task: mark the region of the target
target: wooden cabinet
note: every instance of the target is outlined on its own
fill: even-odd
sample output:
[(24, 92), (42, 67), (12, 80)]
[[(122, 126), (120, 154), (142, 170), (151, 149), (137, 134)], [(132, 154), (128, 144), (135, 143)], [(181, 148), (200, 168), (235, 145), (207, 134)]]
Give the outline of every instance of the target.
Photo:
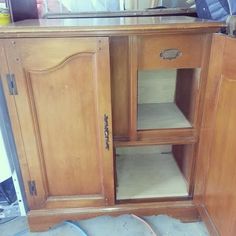
[[(24, 39), (4, 40), (10, 73), (8, 77), (8, 87), (12, 86), (13, 78), (15, 85), (14, 100), (17, 116), (18, 128), (15, 135), (22, 135), (22, 143), (20, 156), (23, 167), (25, 186), (30, 209), (95, 206), (103, 206), (114, 203), (113, 162), (112, 145), (110, 88), (109, 49), (108, 38), (78, 38)], [(104, 132), (108, 133), (105, 141)]]
[(132, 213), (140, 215), (165, 214), (187, 221), (205, 219), (214, 236), (218, 233), (210, 222), (214, 224), (222, 236), (235, 235), (235, 223), (231, 220), (235, 214), (234, 167), (234, 119), (235, 77), (234, 64), (236, 59), (233, 53), (236, 44), (234, 39), (218, 34), (212, 35), (225, 25), (218, 22), (209, 22), (187, 17), (167, 17), (145, 18), (72, 20), (49, 20), (21, 22), (13, 26), (4, 28), (0, 34), (1, 77), (13, 128), (29, 208), (28, 217), (31, 230), (40, 231), (62, 221), (81, 219), (106, 214), (116, 215), (126, 213)]

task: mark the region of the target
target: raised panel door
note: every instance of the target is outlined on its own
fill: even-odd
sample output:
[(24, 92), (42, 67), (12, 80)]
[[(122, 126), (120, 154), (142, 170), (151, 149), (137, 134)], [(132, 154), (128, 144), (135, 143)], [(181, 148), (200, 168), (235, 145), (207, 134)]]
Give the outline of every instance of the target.
[[(8, 64), (10, 73), (15, 75), (17, 90), (17, 95), (14, 95), (14, 102), (19, 124), (15, 134), (21, 136), (22, 144), (19, 148), (21, 166), (23, 172), (28, 172), (28, 178), (24, 178), (26, 192), (29, 203), (31, 209), (70, 207), (80, 207), (113, 204), (114, 200), (113, 165), (111, 122), (109, 52), (108, 38), (82, 38), (18, 39), (4, 42), (6, 51)], [(30, 194), (30, 187), (34, 181), (37, 190)]]

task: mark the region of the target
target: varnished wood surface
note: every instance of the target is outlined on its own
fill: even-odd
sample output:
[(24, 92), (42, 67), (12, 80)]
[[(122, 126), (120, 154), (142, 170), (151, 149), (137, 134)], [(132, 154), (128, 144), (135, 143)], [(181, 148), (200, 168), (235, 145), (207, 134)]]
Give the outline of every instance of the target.
[[(139, 69), (148, 70), (164, 68), (195, 68), (200, 67), (201, 63), (201, 58), (203, 46), (204, 35), (199, 34), (187, 35), (189, 34), (182, 35), (176, 35), (150, 36), (152, 35), (146, 36), (140, 36), (138, 43), (139, 52), (138, 59), (138, 65)], [(160, 54), (169, 49), (174, 49), (178, 50), (181, 54), (177, 58), (169, 60), (170, 59), (163, 59)]]
[(203, 221), (206, 226), (208, 230), (208, 232), (210, 235), (211, 236), (221, 236), (217, 230), (216, 227), (212, 221), (212, 220), (207, 211), (204, 205), (197, 205), (197, 207), (201, 220)]
[[(2, 75), (6, 75), (6, 74), (10, 73), (7, 60), (6, 59), (6, 55), (4, 47), (4, 40), (0, 40), (0, 52), (1, 64), (0, 68), (1, 78), (5, 95), (8, 108), (9, 115), (11, 120), (11, 125), (13, 130), (14, 136), (14, 140), (17, 148), (17, 152), (18, 158), (21, 168), (21, 173), (24, 180), (26, 184), (29, 179), (30, 181), (30, 175), (27, 160), (25, 155), (24, 144), (21, 134), (21, 126), (18, 118), (17, 109), (16, 109), (14, 96), (9, 96), (9, 93), (8, 86)], [(31, 197), (29, 191), (25, 191), (25, 192), (27, 199), (27, 204), (30, 205), (34, 205), (35, 203), (34, 198)]]
[(138, 77), (138, 43), (137, 45), (138, 37), (136, 36), (133, 36), (129, 37), (129, 88), (130, 86), (129, 95), (129, 139), (132, 140), (136, 140), (137, 138), (137, 114), (138, 94), (138, 87), (137, 83)]
[[(4, 59), (6, 54), (1, 46), (1, 71), (4, 75), (10, 72), (16, 75), (19, 94), (15, 98), (9, 95), (6, 81), (4, 81), (4, 88), (11, 118), (19, 157), (26, 188), (27, 199), (31, 209), (42, 209), (29, 212), (30, 227), (35, 230), (45, 229), (50, 226), (63, 220), (74, 219), (80, 219), (109, 213), (115, 215), (125, 213), (146, 214), (169, 214), (175, 217), (191, 219), (199, 217), (194, 206), (188, 202), (156, 203), (144, 203), (115, 205), (114, 180), (112, 150), (112, 139), (110, 101), (113, 108), (114, 135), (119, 141), (115, 141), (115, 146), (126, 146), (164, 144), (195, 144), (193, 150), (189, 150), (190, 158), (184, 154), (183, 158), (178, 157), (178, 162), (192, 188), (193, 184), (193, 174), (191, 170), (195, 163), (192, 153), (196, 151), (202, 157), (197, 159), (197, 170), (194, 198), (202, 196), (206, 183), (206, 175), (209, 167), (208, 158), (212, 127), (212, 119), (214, 119), (215, 95), (218, 84), (210, 82), (205, 96), (207, 57), (208, 57), (211, 33), (217, 32), (225, 23), (207, 21), (186, 17), (164, 17), (144, 18), (129, 18), (68, 20), (45, 20), (20, 22), (10, 26), (1, 28), (0, 38), (16, 38), (24, 37), (28, 39), (6, 39), (1, 41), (5, 46), (8, 63)], [(196, 127), (185, 129), (143, 130), (137, 131), (137, 71), (142, 64), (146, 68), (159, 68), (155, 61), (148, 59), (145, 65), (140, 63), (139, 37), (161, 40), (161, 46), (181, 46), (182, 41), (188, 57), (180, 62), (174, 61), (163, 63), (160, 68), (167, 68), (203, 67), (199, 86), (195, 91), (199, 90), (199, 106), (188, 105), (187, 112)], [(104, 138), (102, 134), (104, 130), (103, 113), (108, 114), (110, 131), (110, 151), (104, 151)], [(221, 225), (215, 199), (208, 195), (208, 209), (214, 220), (224, 231), (226, 227)], [(35, 179), (38, 184), (38, 197), (30, 196), (27, 186), (27, 181)], [(109, 47), (108, 38), (74, 38), (78, 36), (110, 36), (111, 82), (111, 89), (109, 79)], [(69, 150), (75, 150), (78, 146), (86, 158), (77, 160), (75, 155), (64, 155)], [(201, 124), (201, 114), (204, 98), (207, 101), (198, 151), (199, 131)], [(73, 170), (73, 175), (68, 177), (63, 185), (56, 167), (64, 173), (69, 173), (68, 168)], [(89, 146), (81, 136), (92, 132), (93, 145)], [(209, 177), (207, 190), (211, 192), (214, 187), (213, 177)], [(85, 111), (78, 120), (73, 116), (74, 112), (79, 115), (78, 109)], [(79, 119), (84, 124), (78, 134), (77, 123)], [(71, 127), (71, 133), (65, 127), (72, 116)], [(93, 54), (95, 64), (88, 60), (88, 54)], [(57, 114), (47, 123), (47, 114)], [(83, 130), (87, 123), (91, 124), (92, 130)], [(78, 52), (84, 54), (84, 60), (80, 60), (77, 56)], [(73, 78), (80, 77), (79, 82), (73, 86)], [(92, 82), (81, 79), (84, 75), (88, 78), (93, 78)], [(143, 56), (147, 57), (150, 50), (144, 50)], [(46, 107), (55, 104), (56, 109), (52, 110)], [(222, 53), (219, 48), (216, 58), (220, 58)], [(49, 131), (55, 129), (56, 131), (52, 138)], [(228, 85), (223, 88), (233, 94)], [(233, 225), (229, 223), (228, 228), (233, 232)], [(59, 182), (54, 182), (53, 177), (54, 173)], [(75, 111), (71, 112), (70, 107), (73, 103)], [(90, 97), (84, 92), (83, 88), (89, 91)], [(202, 204), (202, 198), (194, 203)], [(83, 71), (77, 66), (77, 62), (82, 66)], [(71, 93), (67, 92), (68, 81)], [(64, 143), (59, 140), (64, 135)], [(60, 115), (60, 109), (66, 111)], [(32, 37), (39, 38), (32, 42)], [(112, 99), (110, 99), (110, 88), (112, 93)], [(55, 98), (56, 104), (53, 103), (52, 97)], [(229, 216), (234, 217), (230, 210)], [(170, 43), (165, 45), (165, 39)], [(173, 38), (177, 37), (177, 44)], [(41, 39), (47, 37), (53, 39)], [(62, 99), (59, 93), (64, 95)], [(226, 219), (228, 215), (224, 212)], [(93, 95), (96, 99), (92, 100)], [(70, 143), (71, 139), (75, 142)]]
[[(204, 194), (205, 183), (206, 177), (208, 170), (208, 162), (209, 158), (208, 152), (210, 145), (210, 136), (212, 135), (209, 129), (205, 129), (205, 121), (209, 122), (208, 123), (208, 128), (212, 121), (212, 117), (208, 115), (203, 117), (203, 115), (207, 110), (212, 109), (212, 104), (207, 103), (210, 101), (214, 103), (215, 100), (214, 97), (209, 97), (209, 92), (211, 88), (208, 89), (207, 83), (208, 81), (208, 67), (211, 50), (212, 34), (207, 34), (205, 37), (204, 47), (205, 47), (202, 57), (201, 73), (198, 88), (199, 86), (199, 99), (198, 108), (197, 121), (195, 125), (199, 133), (199, 140), (195, 148), (195, 152), (196, 158), (194, 172), (194, 202), (198, 205), (202, 203), (202, 199)], [(220, 57), (222, 55), (217, 55)]]
[(70, 37), (74, 36), (99, 35), (104, 35), (108, 36), (115, 35), (140, 34), (150, 33), (171, 32), (217, 32), (221, 27), (225, 27), (225, 23), (203, 20), (196, 18), (181, 16), (166, 16), (164, 17), (139, 17), (103, 18), (81, 19), (52, 19), (30, 20), (23, 21), (1, 28), (0, 37), (30, 37), (44, 37), (46, 36), (51, 37), (57, 35), (70, 36)]
[(129, 82), (129, 48), (128, 37), (110, 37), (110, 46), (111, 80), (111, 85), (112, 107), (112, 114), (113, 134), (115, 139), (124, 138), (128, 139), (129, 133), (129, 93), (130, 89)]
[(47, 230), (51, 227), (65, 220), (78, 220), (85, 219), (98, 216), (105, 215), (117, 216), (123, 214), (135, 214), (140, 216), (149, 215), (154, 215), (165, 214), (179, 219), (186, 222), (200, 220), (198, 211), (191, 201), (176, 201), (174, 202), (160, 202), (142, 203), (122, 204), (118, 204), (112, 207), (105, 207), (83, 208), (61, 209), (39, 210), (33, 210), (28, 213), (28, 218), (29, 226), (31, 231), (42, 231)]
[(208, 96), (216, 101), (210, 100), (208, 104), (212, 101), (213, 106), (206, 112), (205, 116), (211, 117), (212, 126), (209, 126), (210, 124), (206, 117), (205, 118), (205, 125), (210, 127), (212, 134), (211, 139), (211, 144), (209, 154), (210, 159), (209, 161), (204, 203), (211, 218), (219, 232), (223, 236), (234, 236), (236, 233), (236, 220), (235, 216), (236, 212), (236, 170), (235, 172), (236, 160), (235, 156), (236, 150), (236, 131), (236, 111), (235, 107), (236, 95), (236, 69), (235, 65), (236, 57), (235, 53), (236, 49), (236, 39), (221, 35), (215, 35), (213, 38), (213, 44), (211, 57), (210, 61), (209, 72)]
[[(7, 40), (4, 42), (10, 71), (15, 74), (18, 94), (10, 97), (7, 89), (6, 80), (3, 81), (7, 100), (14, 98), (14, 105), (17, 111), (17, 117), (12, 116), (12, 121), (19, 120), (21, 126), (15, 129), (15, 134), (21, 136), (23, 144), (18, 146), (23, 149), (23, 155), (26, 165), (21, 165), (22, 172), (27, 172), (31, 176), (25, 176), (24, 182), (30, 209), (60, 207), (64, 206), (71, 207), (114, 204), (114, 194), (112, 140), (110, 94), (109, 44), (107, 38), (94, 38), (66, 39), (55, 38), (53, 39), (28, 39), (11, 41)], [(110, 150), (105, 150), (104, 129), (104, 115), (108, 116), (109, 140)], [(28, 184), (29, 180), (36, 181), (37, 195), (32, 197), (29, 193)]]
[(193, 179), (192, 179), (194, 171), (194, 165), (195, 156), (194, 149), (194, 145), (173, 145), (172, 147), (172, 151), (174, 155), (174, 157), (188, 185), (188, 187), (189, 195), (192, 196), (193, 194)]
[[(201, 69), (197, 68), (193, 69), (178, 69), (177, 74), (176, 88), (175, 99), (177, 105), (188, 120), (195, 129), (196, 125), (199, 109), (198, 111), (199, 99), (199, 87), (201, 76)], [(205, 50), (208, 49), (204, 47), (204, 43), (200, 46)], [(202, 79), (206, 80), (206, 77)]]

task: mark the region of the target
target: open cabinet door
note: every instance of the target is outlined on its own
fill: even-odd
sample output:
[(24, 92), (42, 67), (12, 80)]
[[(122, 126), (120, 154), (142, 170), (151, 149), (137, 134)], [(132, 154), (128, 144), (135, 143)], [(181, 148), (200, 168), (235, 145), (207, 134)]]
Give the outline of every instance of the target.
[(210, 134), (211, 132), (209, 155), (209, 162), (206, 180), (205, 195), (204, 201), (206, 209), (220, 236), (232, 236), (236, 235), (236, 39), (225, 35), (216, 34), (213, 38), (212, 51), (210, 61), (208, 79), (208, 87), (206, 96), (207, 104), (204, 116), (204, 123)]

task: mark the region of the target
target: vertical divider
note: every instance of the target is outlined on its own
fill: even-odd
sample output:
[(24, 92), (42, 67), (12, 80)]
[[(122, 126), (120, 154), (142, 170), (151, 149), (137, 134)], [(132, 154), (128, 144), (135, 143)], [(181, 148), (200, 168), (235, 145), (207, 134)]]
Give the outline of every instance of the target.
[(138, 68), (138, 37), (136, 36), (130, 36), (129, 39), (129, 77), (130, 85), (129, 104), (129, 136), (130, 140), (136, 140), (137, 138), (137, 90), (138, 82), (137, 84)]

